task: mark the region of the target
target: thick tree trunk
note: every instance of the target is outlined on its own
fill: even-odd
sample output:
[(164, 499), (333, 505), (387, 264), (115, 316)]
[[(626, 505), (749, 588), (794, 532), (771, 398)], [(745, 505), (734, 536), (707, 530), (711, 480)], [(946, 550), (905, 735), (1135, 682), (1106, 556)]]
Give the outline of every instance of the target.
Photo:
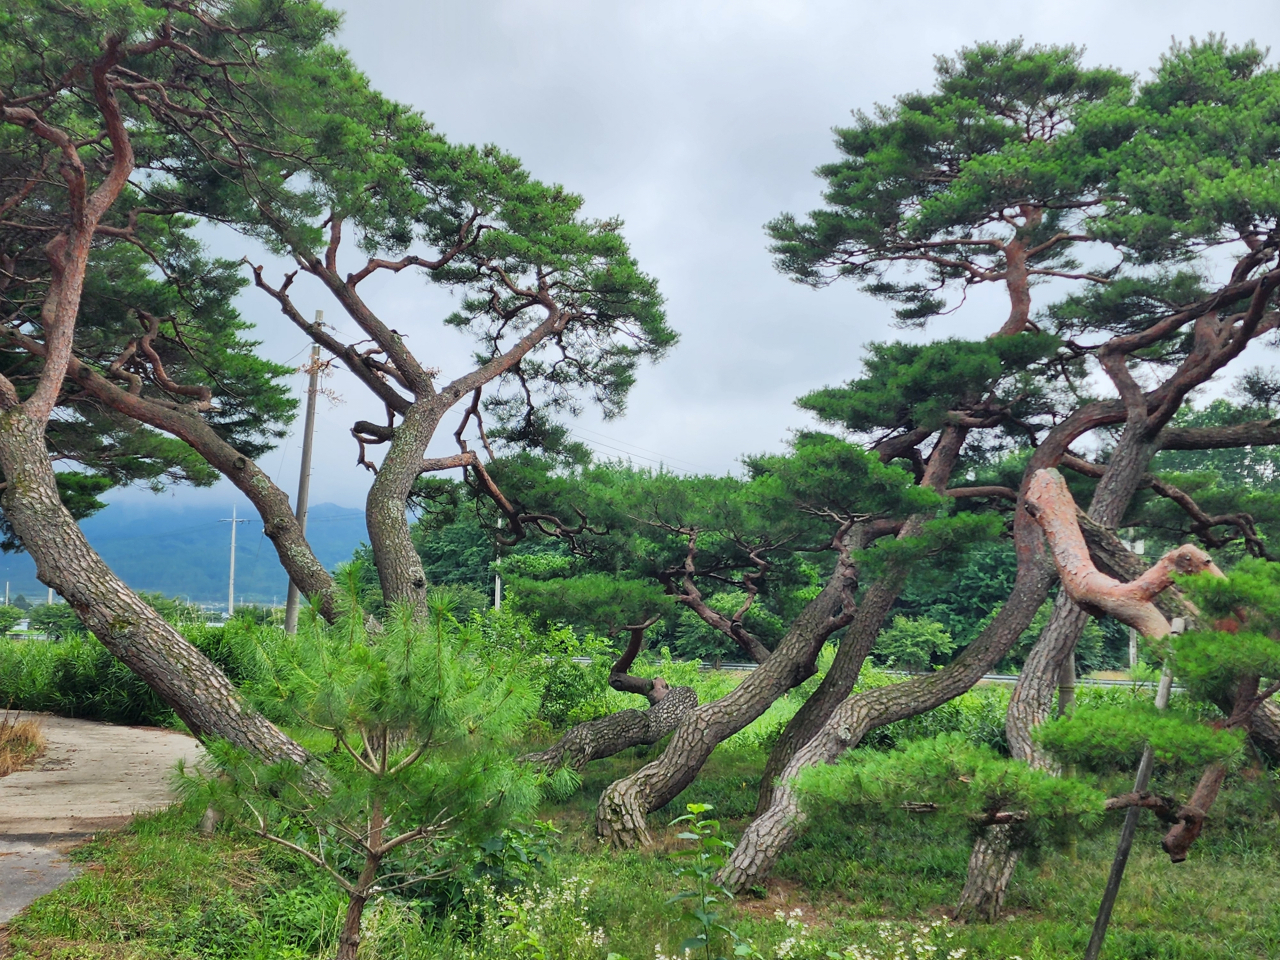
[(1033, 739), (1033, 730), (1048, 719), (1051, 713), (1054, 694), (1064, 665), (1072, 654), (1090, 616), (1061, 591), (1055, 601), (1051, 616), (1042, 633), (1030, 652), (1014, 688), (1006, 718), (1006, 734), (1011, 755), (1026, 762), (1034, 768), (1057, 773), (1058, 767), (1052, 756), (1039, 749)]
[[(648, 845), (652, 840), (646, 821), (647, 814), (667, 804), (691, 783), (716, 745), (760, 716), (775, 699), (813, 674), (816, 654), (833, 632), (848, 624), (853, 614), (851, 597), (856, 587), (856, 571), (844, 558), (818, 597), (805, 606), (771, 656), (722, 699), (702, 705), (684, 716), (663, 754), (631, 775), (612, 784), (602, 793), (597, 810), (596, 831), (603, 840), (624, 847)], [(861, 536), (856, 529), (849, 537)]]
[(956, 920), (992, 922), (999, 918), (1008, 887), (1018, 860), (1017, 852), (1010, 843), (1011, 827), (1007, 825), (994, 825), (986, 828), (975, 841), (968, 865), (967, 877), (955, 914)]
[[(1033, 767), (1059, 775), (1061, 769), (1051, 755), (1037, 748), (1032, 731), (1050, 717), (1055, 689), (1069, 664), (1090, 616), (1062, 590), (1057, 597), (1049, 620), (1028, 656), (1012, 694), (1006, 718), (1006, 735), (1011, 755)], [(992, 920), (997, 919), (1020, 854), (1008, 841), (1009, 828), (997, 826), (986, 829), (975, 841), (969, 872), (955, 913), (960, 920)], [(1090, 519), (1108, 529), (1114, 528), (1123, 516), (1152, 455), (1152, 446), (1144, 440), (1140, 429), (1125, 431), (1096, 489), (1089, 511)]]
[(1261, 703), (1250, 719), (1249, 731), (1250, 738), (1258, 749), (1272, 762), (1280, 762), (1280, 704), (1272, 699)]
[(198, 738), (222, 738), (272, 762), (287, 759), (302, 763), (310, 759), (305, 751), (249, 706), (226, 677), (157, 613), (120, 581), (91, 547), (60, 499), (45, 444), (43, 424), (31, 421), (19, 408), (0, 414), (0, 463), (7, 485), (0, 499), (6, 516), (34, 560), (40, 580), (56, 590), (107, 649), (139, 675), (170, 706)]
[(374, 560), (385, 602), (405, 602), (416, 608), (424, 601), (427, 584), (421, 559), (413, 545), (407, 511), (407, 501), (416, 479), (421, 474), (424, 454), (444, 411), (428, 400), (419, 400), (405, 411), (403, 421), (396, 427), (385, 458), (379, 467), (367, 497), (366, 514)]
[(590, 761), (614, 755), (630, 747), (654, 744), (673, 731), (685, 716), (698, 707), (697, 693), (692, 687), (675, 687), (646, 710), (627, 709), (577, 725), (548, 750), (529, 754), (519, 758), (524, 762), (536, 764), (550, 771), (566, 765), (579, 772)]
[(877, 639), (884, 620), (905, 583), (905, 574), (891, 570), (867, 588), (861, 599), (853, 621), (845, 631), (833, 662), (819, 686), (787, 723), (768, 758), (764, 769), (755, 814), (759, 815), (767, 809), (772, 801), (776, 780), (798, 750), (820, 730), (840, 703), (847, 699), (858, 679), (862, 665)]
[[(756, 811), (757, 816), (769, 807), (776, 779), (798, 749), (810, 740), (820, 729), (840, 703), (848, 697), (858, 679), (862, 665), (875, 642), (884, 620), (905, 584), (908, 571), (902, 566), (888, 571), (865, 591), (852, 622), (846, 630), (832, 664), (816, 691), (811, 695), (787, 724), (769, 756), (763, 773)], [(948, 426), (939, 437), (921, 478), (921, 485), (939, 491), (946, 488), (968, 432), (963, 428)], [(898, 540), (904, 540), (918, 536), (929, 515), (920, 514), (909, 517), (898, 534)]]
[[(1006, 717), (1006, 735), (1011, 755), (1037, 769), (1059, 774), (1061, 769), (1051, 755), (1038, 748), (1033, 739), (1033, 730), (1049, 718), (1059, 678), (1073, 665), (1074, 651), (1090, 615), (1072, 600), (1065, 589), (1056, 598), (1050, 619), (1029, 654), (1014, 689)], [(996, 920), (1020, 853), (1008, 843), (1008, 828), (990, 827), (977, 838), (970, 862), (970, 872), (956, 909), (957, 918)], [(1122, 519), (1155, 450), (1147, 438), (1144, 418), (1134, 421), (1121, 437), (1093, 495), (1087, 518), (1110, 532)]]
[(924, 713), (970, 689), (1010, 650), (1044, 601), (1055, 578), (1051, 567), (1043, 556), (1032, 556), (1020, 565), (1018, 578), (1012, 593), (993, 621), (955, 661), (943, 670), (902, 683), (867, 690), (841, 703), (818, 733), (796, 753), (777, 779), (772, 806), (750, 824), (719, 877), (731, 890), (741, 890), (767, 874), (796, 835), (802, 816), (792, 781), (805, 768), (820, 763), (830, 763), (859, 742), (871, 730), (895, 721)]
[[(1050, 619), (1030, 653), (1015, 687), (1006, 718), (1006, 733), (1011, 755), (1037, 769), (1058, 773), (1059, 769), (1051, 755), (1037, 748), (1032, 738), (1032, 730), (1049, 718), (1058, 677), (1072, 653), (1089, 616), (1061, 592), (1056, 599)], [(956, 920), (992, 922), (998, 918), (1020, 854), (1009, 842), (1010, 827), (1002, 825), (986, 827), (975, 839), (967, 876), (955, 912)]]

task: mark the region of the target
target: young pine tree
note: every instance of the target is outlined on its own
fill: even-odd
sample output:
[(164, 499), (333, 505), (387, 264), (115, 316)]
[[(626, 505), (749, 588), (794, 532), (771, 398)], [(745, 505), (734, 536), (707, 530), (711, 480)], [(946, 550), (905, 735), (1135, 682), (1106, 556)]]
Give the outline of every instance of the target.
[(531, 768), (514, 763), (505, 747), (537, 705), (519, 665), (485, 644), (480, 631), (451, 617), (452, 599), (438, 591), (431, 596), (426, 620), (416, 619), (408, 605), (392, 606), (381, 633), (369, 635), (357, 604), (331, 628), (318, 620), (303, 628), (275, 668), (275, 687), (284, 707), (302, 723), (333, 738), (322, 771), (290, 762), (267, 765), (242, 749), (224, 743), (211, 749), (223, 777), (187, 780), (191, 790), (208, 790), (212, 804), (239, 824), (292, 851), (329, 875), (348, 895), (348, 907), (336, 955), (339, 960), (354, 960), (359, 949), (362, 911), (370, 898), (451, 873), (464, 858), (445, 856), (453, 846), (493, 835), (512, 817), (529, 809), (538, 797), (537, 777)]

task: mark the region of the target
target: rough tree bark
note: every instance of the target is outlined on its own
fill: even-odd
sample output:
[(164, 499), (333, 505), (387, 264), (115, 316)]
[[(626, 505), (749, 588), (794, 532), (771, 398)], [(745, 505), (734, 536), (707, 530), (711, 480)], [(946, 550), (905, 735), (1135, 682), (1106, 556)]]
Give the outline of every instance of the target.
[(683, 717), (698, 706), (696, 691), (691, 687), (670, 687), (662, 677), (650, 679), (631, 676), (629, 670), (643, 647), (645, 631), (650, 624), (629, 627), (630, 635), (628, 646), (611, 668), (608, 683), (613, 689), (645, 696), (651, 704), (647, 710), (628, 709), (576, 725), (548, 750), (527, 754), (520, 760), (551, 770), (567, 765), (577, 772), (593, 760), (614, 755), (629, 747), (654, 744), (674, 730)]
[[(187, 409), (185, 405), (146, 398), (116, 385), (89, 366), (72, 357), (68, 365), (67, 377), (87, 393), (119, 413), (172, 435), (188, 444), (214, 468), (229, 479), (253, 504), (262, 519), (265, 533), (271, 541), (286, 572), (307, 599), (318, 602), (321, 615), (332, 622), (337, 613), (333, 599), (333, 580), (325, 567), (315, 556), (295, 516), (289, 498), (253, 460), (243, 455), (224, 439), (200, 415), (199, 409)], [(36, 356), (44, 356), (43, 345), (21, 334), (7, 333), (8, 337)]]
[[(1036, 747), (1031, 731), (1049, 718), (1058, 682), (1090, 617), (1064, 590), (1058, 594), (1049, 620), (1025, 662), (1014, 689), (1006, 717), (1006, 734), (1011, 755), (1037, 769), (1059, 773), (1058, 766), (1051, 756)], [(969, 870), (954, 915), (961, 920), (990, 922), (999, 917), (1020, 853), (1010, 842), (1010, 828), (994, 825), (977, 835), (969, 863)], [(1131, 422), (1118, 443), (1094, 493), (1088, 514), (1094, 523), (1108, 530), (1121, 521), (1153, 453), (1144, 414)]]
[[(772, 805), (750, 824), (720, 875), (721, 882), (738, 891), (765, 876), (797, 834), (802, 818), (792, 781), (806, 766), (832, 762), (859, 742), (871, 729), (930, 710), (969, 689), (1008, 652), (1044, 602), (1056, 577), (1037, 525), (1020, 509), (1014, 512), (1013, 541), (1018, 563), (1017, 578), (1008, 600), (982, 634), (950, 665), (934, 674), (865, 692), (842, 702), (815, 736), (795, 754), (777, 778)], [(1040, 467), (1058, 462), (1072, 441), (1093, 429), (1125, 419), (1125, 407), (1117, 401), (1097, 401), (1079, 410), (1054, 427), (1036, 449), (1023, 477), (1027, 478)]]
[(863, 532), (857, 525), (842, 537), (842, 548), (835, 572), (818, 596), (805, 606), (771, 656), (726, 696), (693, 710), (680, 722), (662, 755), (631, 775), (610, 785), (602, 794), (597, 808), (596, 829), (601, 839), (621, 847), (646, 846), (653, 841), (646, 820), (648, 813), (666, 804), (688, 786), (716, 745), (760, 716), (775, 699), (813, 674), (815, 657), (830, 634), (847, 625), (855, 614), (853, 597), (858, 579), (849, 553), (863, 543)]
[(1034, 553), (1019, 565), (1019, 575), (1010, 596), (993, 621), (957, 659), (941, 671), (901, 683), (865, 691), (841, 703), (817, 734), (794, 755), (778, 778), (771, 807), (751, 823), (720, 874), (720, 881), (733, 890), (740, 890), (766, 875), (796, 834), (802, 816), (792, 782), (801, 770), (816, 764), (833, 762), (875, 728), (928, 711), (968, 690), (1004, 656), (1027, 627), (1054, 582), (1054, 574), (1046, 559)]
[[(765, 812), (771, 802), (775, 781), (797, 750), (814, 736), (841, 702), (847, 698), (857, 682), (863, 663), (873, 646), (885, 619), (905, 584), (908, 572), (904, 566), (887, 571), (864, 591), (853, 620), (845, 631), (833, 662), (818, 687), (788, 722), (768, 758), (763, 772), (755, 815)], [(921, 485), (942, 492), (949, 480), (969, 431), (950, 424), (943, 431), (930, 456), (921, 479)], [(917, 536), (930, 516), (919, 514), (908, 518), (898, 535), (900, 541)]]
[[(1071, 498), (1064, 481), (1056, 471), (1040, 471), (1033, 479), (1027, 505), (1046, 532), (1066, 590), (1086, 609), (1100, 610), (1141, 631), (1145, 636), (1158, 639), (1169, 633), (1169, 622), (1151, 600), (1160, 592), (1172, 585), (1172, 573), (1188, 574), (1206, 572), (1224, 576), (1207, 553), (1189, 544), (1169, 552), (1140, 577), (1129, 583), (1119, 583), (1097, 570), (1088, 555), (1083, 536), (1066, 504)], [(1161, 843), (1173, 862), (1181, 862), (1202, 830), (1206, 814), (1217, 797), (1226, 774), (1225, 765), (1218, 763), (1207, 768), (1188, 801), (1178, 812), (1177, 821)], [(1259, 705), (1267, 701), (1272, 691), (1259, 692), (1259, 677), (1243, 676), (1237, 686), (1232, 710), (1223, 726), (1227, 729), (1248, 728)]]
[(57, 591), (104, 646), (144, 680), (199, 738), (222, 738), (271, 761), (289, 759), (304, 764), (309, 754), (248, 705), (224, 674), (119, 579), (94, 551), (59, 498), (54, 474), (44, 443), (44, 422), (35, 422), (19, 409), (0, 413), (0, 464), (8, 483), (0, 499), (7, 517), (35, 562), (39, 579)]
[(406, 602), (417, 609), (425, 598), (427, 585), (423, 563), (413, 544), (406, 506), (414, 482), (422, 472), (423, 457), (443, 413), (434, 402), (420, 400), (407, 410), (403, 421), (396, 427), (386, 456), (377, 470), (366, 499), (366, 518), (372, 551), (384, 598), (388, 602)]
[(1018, 853), (1011, 843), (1012, 828), (1006, 824), (986, 827), (975, 841), (968, 863), (966, 878), (956, 913), (957, 918), (972, 921), (992, 922), (999, 918), (1007, 890), (1018, 861)]
[(681, 720), (698, 706), (697, 694), (693, 688), (684, 686), (671, 688), (656, 684), (647, 710), (627, 709), (577, 725), (548, 750), (523, 756), (522, 761), (539, 765), (549, 770), (568, 765), (577, 772), (593, 760), (615, 755), (629, 747), (654, 744), (676, 729)]
[[(1096, 615), (1108, 614), (1156, 640), (1171, 633), (1170, 623), (1152, 601), (1159, 593), (1173, 585), (1172, 573), (1190, 574), (1208, 572), (1223, 576), (1206, 552), (1188, 544), (1167, 553), (1143, 575), (1125, 584), (1098, 570), (1089, 555), (1084, 536), (1077, 521), (1075, 506), (1063, 477), (1054, 469), (1041, 469), (1032, 478), (1026, 497), (1026, 509), (1045, 531), (1064, 589), (1078, 605)], [(1096, 959), (1101, 949), (1130, 850), (1139, 811), (1136, 806), (1128, 811), (1106, 888), (1085, 955)], [(1176, 847), (1186, 856), (1182, 843), (1191, 843), (1202, 825), (1204, 812), (1215, 797), (1226, 769), (1215, 763), (1200, 780), (1205, 794), (1192, 797), (1201, 803), (1165, 837), (1165, 848)], [(1153, 749), (1149, 743), (1143, 751), (1135, 784), (1135, 792), (1145, 792), (1153, 761)], [(1161, 709), (1167, 702), (1172, 673), (1167, 661), (1156, 702)], [(1257, 692), (1257, 677), (1253, 677), (1252, 692)], [(1240, 697), (1233, 718), (1240, 712)]]
[[(1035, 768), (1058, 772), (1057, 765), (1050, 755), (1036, 748), (1030, 732), (1049, 716), (1059, 676), (1089, 617), (1063, 593), (1058, 594), (1048, 623), (1030, 652), (1015, 687), (1006, 718), (1006, 733), (1011, 755)], [(971, 922), (992, 922), (999, 918), (1020, 853), (1010, 842), (1011, 829), (1003, 824), (986, 827), (975, 839), (964, 886), (953, 914), (956, 919)]]

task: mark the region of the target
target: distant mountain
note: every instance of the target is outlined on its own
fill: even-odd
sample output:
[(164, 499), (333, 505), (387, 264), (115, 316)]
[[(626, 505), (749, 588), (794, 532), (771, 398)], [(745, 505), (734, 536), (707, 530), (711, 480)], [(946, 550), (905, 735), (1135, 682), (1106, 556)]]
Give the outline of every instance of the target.
[[(113, 570), (133, 589), (187, 597), (195, 603), (227, 603), (230, 550), (230, 524), (218, 522), (230, 515), (228, 508), (184, 505), (159, 497), (154, 501), (115, 503), (81, 523), (83, 532)], [(236, 508), (241, 519), (249, 521), (237, 525), (236, 603), (283, 604), (289, 582), (256, 513), (246, 504)], [(308, 538), (319, 560), (329, 569), (351, 558), (354, 549), (367, 538), (363, 511), (324, 502), (309, 509)], [(34, 563), (27, 554), (0, 555), (0, 580), (8, 582), (11, 599), (22, 593), (32, 602), (43, 602), (47, 590), (36, 580)]]

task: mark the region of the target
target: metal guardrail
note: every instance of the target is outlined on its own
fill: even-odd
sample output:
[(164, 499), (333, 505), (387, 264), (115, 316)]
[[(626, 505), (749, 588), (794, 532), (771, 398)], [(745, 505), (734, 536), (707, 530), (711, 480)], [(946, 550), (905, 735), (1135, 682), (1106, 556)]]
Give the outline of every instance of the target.
[[(1076, 686), (1121, 687), (1133, 687), (1148, 689), (1157, 687), (1159, 683), (1152, 681), (1138, 681), (1100, 678), (1077, 678)], [(755, 663), (721, 662), (718, 669), (728, 671), (751, 672), (759, 666)], [(980, 680), (984, 682), (1000, 683), (1012, 685), (1018, 681), (1018, 675), (986, 674)], [(881, 672), (896, 676), (909, 677), (923, 675), (901, 670), (882, 670)], [(584, 664), (591, 664), (591, 658), (575, 657), (572, 662)], [(717, 668), (703, 661), (699, 668), (704, 671), (710, 671)], [(1172, 689), (1179, 690), (1185, 689), (1176, 683)]]

